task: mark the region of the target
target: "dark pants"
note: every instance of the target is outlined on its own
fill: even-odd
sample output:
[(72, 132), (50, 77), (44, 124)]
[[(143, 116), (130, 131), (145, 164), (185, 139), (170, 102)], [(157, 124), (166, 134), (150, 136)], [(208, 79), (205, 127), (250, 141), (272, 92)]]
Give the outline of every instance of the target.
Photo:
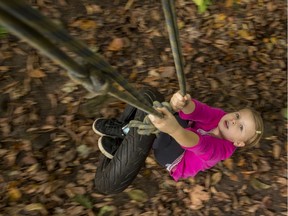
[[(176, 160), (184, 151), (183, 149), (172, 137), (165, 133), (160, 132), (160, 134), (155, 139), (153, 145), (154, 154), (156, 159), (159, 164), (165, 167), (166, 167), (166, 164), (170, 164)], [(119, 121), (128, 123), (130, 120), (134, 119), (135, 114), (137, 110), (137, 109), (132, 106), (128, 104), (125, 109), (121, 116), (118, 119)], [(177, 120), (182, 127), (186, 127), (188, 123), (188, 121), (182, 119), (177, 115), (179, 114), (175, 114), (175, 116)]]
[[(167, 164), (171, 164), (172, 163), (184, 152), (184, 150), (176, 141), (176, 140), (167, 134), (162, 132), (160, 132), (159, 136), (154, 140), (153, 147), (155, 157), (158, 163), (165, 167), (166, 167)], [(178, 114), (173, 115), (175, 116), (178, 122), (182, 127), (186, 127), (188, 123), (188, 121), (181, 119), (178, 115)]]

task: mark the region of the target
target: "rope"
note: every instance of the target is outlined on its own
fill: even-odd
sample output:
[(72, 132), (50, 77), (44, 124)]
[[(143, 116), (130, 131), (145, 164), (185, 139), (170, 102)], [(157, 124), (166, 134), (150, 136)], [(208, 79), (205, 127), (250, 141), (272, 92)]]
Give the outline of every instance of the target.
[[(140, 94), (126, 81), (124, 77), (117, 73), (115, 69), (98, 54), (93, 53), (89, 48), (72, 37), (64, 30), (50, 21), (49, 19), (45, 17), (22, 1), (14, 0), (10, 0), (8, 1), (0, 1), (1, 17), (0, 21), (3, 26), (19, 37), (27, 41), (31, 45), (42, 52), (67, 70), (70, 77), (75, 79), (81, 83), (89, 91), (99, 93), (100, 88), (102, 90), (102, 94), (107, 93), (123, 101), (128, 103), (145, 112), (151, 114), (161, 117), (163, 115), (151, 108), (145, 98)], [(71, 59), (54, 44), (56, 42), (62, 44), (81, 57), (87, 62), (86, 68), (84, 68)], [(118, 85), (122, 87), (126, 90), (126, 93), (120, 91), (112, 85)], [(128, 91), (132, 96), (127, 93)]]
[[(151, 108), (145, 98), (140, 94), (126, 81), (124, 77), (117, 73), (115, 69), (98, 54), (92, 52), (87, 46), (71, 37), (67, 31), (52, 22), (36, 10), (27, 5), (23, 1), (13, 0), (7, 1), (0, 1), (0, 21), (3, 26), (19, 37), (27, 41), (31, 45), (42, 52), (47, 56), (56, 62), (68, 71), (69, 76), (79, 82), (89, 91), (103, 94), (107, 93), (147, 113), (162, 117), (162, 114)], [(186, 92), (185, 79), (183, 71), (183, 61), (174, 5), (171, 0), (162, 0), (164, 12), (175, 64), (181, 94), (185, 96)], [(83, 59), (84, 65), (80, 65), (72, 59), (65, 53), (57, 47), (56, 43), (61, 44), (76, 54)], [(147, 121), (147, 117), (145, 121), (146, 126), (139, 126), (139, 131), (148, 131)], [(127, 91), (125, 93), (118, 90), (119, 85)], [(149, 130), (153, 133), (158, 133), (151, 126)], [(168, 103), (161, 104), (169, 109)]]
[[(142, 122), (137, 120), (132, 120), (128, 123), (128, 127), (134, 127), (138, 128), (136, 132), (140, 135), (149, 135), (153, 134), (158, 135), (160, 132), (152, 123), (148, 117), (148, 115), (147, 114)], [(154, 101), (153, 104), (153, 108), (155, 109), (161, 107), (166, 107), (168, 111), (172, 113), (174, 112), (169, 102), (163, 102), (161, 103), (157, 101)]]
[[(164, 13), (171, 46), (176, 70), (178, 80), (180, 89), (180, 92), (183, 96), (186, 95), (186, 84), (184, 72), (184, 67), (180, 41), (179, 36), (178, 26), (177, 25), (176, 14), (173, 0), (162, 0), (163, 9)], [(143, 135), (147, 135), (154, 134), (158, 135), (160, 131), (152, 124), (148, 116), (145, 116), (143, 122), (135, 120), (130, 121), (128, 125), (130, 127), (137, 127), (138, 134)], [(164, 101), (161, 105), (159, 102), (154, 102), (153, 105), (154, 108), (161, 106), (165, 106), (172, 114), (173, 112), (170, 104)]]
[(186, 84), (184, 72), (184, 66), (182, 54), (181, 50), (181, 46), (179, 36), (178, 26), (177, 25), (176, 14), (173, 0), (162, 0), (163, 9), (165, 17), (167, 29), (169, 34), (169, 38), (172, 50), (175, 66), (178, 80), (179, 84), (180, 92), (183, 96), (186, 95)]

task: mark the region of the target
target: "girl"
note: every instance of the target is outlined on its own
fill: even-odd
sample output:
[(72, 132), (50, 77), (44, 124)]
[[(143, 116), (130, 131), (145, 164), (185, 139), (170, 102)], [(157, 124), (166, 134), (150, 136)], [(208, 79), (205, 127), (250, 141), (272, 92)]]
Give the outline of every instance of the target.
[[(221, 109), (209, 106), (191, 98), (189, 94), (183, 96), (178, 92), (171, 97), (170, 103), (174, 111), (179, 113), (172, 115), (165, 107), (156, 109), (164, 115), (163, 119), (152, 115), (148, 115), (153, 125), (161, 131), (158, 137), (154, 140), (153, 147), (155, 157), (158, 162), (167, 169), (176, 182), (181, 178), (185, 178), (196, 175), (199, 171), (203, 171), (212, 167), (222, 160), (229, 158), (237, 148), (246, 148), (254, 146), (258, 143), (262, 136), (263, 132), (263, 122), (259, 114), (251, 109), (247, 108), (231, 113), (227, 113)], [(97, 119), (93, 125), (93, 129), (97, 134), (106, 135), (99, 139), (98, 144), (100, 151), (110, 158), (112, 158), (114, 153), (121, 142), (121, 138), (125, 135), (123, 129), (127, 123), (116, 120)]]

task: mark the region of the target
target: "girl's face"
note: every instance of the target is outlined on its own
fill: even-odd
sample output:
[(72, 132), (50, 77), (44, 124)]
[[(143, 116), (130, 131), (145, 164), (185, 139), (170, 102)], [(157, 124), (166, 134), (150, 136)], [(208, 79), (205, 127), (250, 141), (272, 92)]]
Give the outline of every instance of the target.
[(242, 110), (224, 115), (218, 124), (218, 126), (220, 133), (224, 139), (228, 140), (234, 143), (234, 145), (239, 147), (244, 146), (246, 142), (254, 136), (256, 132), (254, 119), (250, 110), (248, 109), (242, 109)]

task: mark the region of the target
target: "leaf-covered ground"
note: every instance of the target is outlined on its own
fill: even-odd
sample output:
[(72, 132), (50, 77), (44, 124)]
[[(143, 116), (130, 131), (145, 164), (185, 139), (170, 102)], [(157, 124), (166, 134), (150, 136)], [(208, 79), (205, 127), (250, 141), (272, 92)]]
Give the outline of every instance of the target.
[[(221, 107), (228, 111), (247, 106), (253, 107), (262, 113), (265, 123), (265, 135), (259, 146), (247, 152), (242, 153), (238, 152), (231, 158), (219, 164), (211, 170), (200, 173), (195, 177), (175, 182), (169, 177), (168, 173), (155, 162), (152, 152), (146, 161), (146, 165), (129, 188), (117, 195), (106, 196), (96, 193), (93, 188), (93, 180), (100, 154), (97, 145), (98, 136), (91, 130), (92, 121), (98, 117), (117, 117), (126, 104), (112, 98), (97, 98), (96, 102), (88, 99), (86, 90), (69, 79), (65, 71), (15, 36), (0, 34), (0, 175), (0, 215), (62, 215), (150, 215), (194, 215), (199, 216), (228, 215), (238, 216), (266, 215), (270, 216), (287, 215), (287, 109), (287, 97), (286, 14), (287, 6), (285, 1), (251, 0), (229, 0), (213, 1), (205, 13), (199, 14), (192, 0), (178, 0), (176, 9), (185, 64), (185, 70), (189, 91), (193, 97), (210, 105)], [(174, 65), (160, 1), (120, 0), (109, 1), (91, 0), (27, 0), (27, 2), (68, 30), (73, 36), (89, 45), (92, 50), (100, 53), (124, 76), (137, 87), (144, 85), (150, 85), (158, 88), (168, 99), (178, 88)]]

